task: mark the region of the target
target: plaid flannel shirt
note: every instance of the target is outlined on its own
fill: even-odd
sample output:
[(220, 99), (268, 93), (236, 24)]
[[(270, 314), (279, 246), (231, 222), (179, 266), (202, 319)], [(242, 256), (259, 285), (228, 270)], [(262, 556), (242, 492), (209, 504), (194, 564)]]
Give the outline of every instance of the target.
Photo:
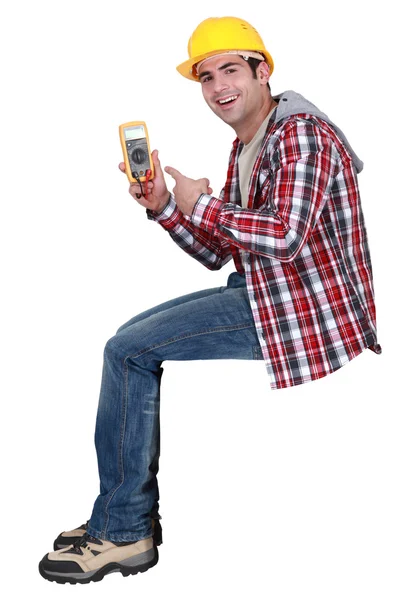
[(272, 389), (286, 388), (320, 378), (338, 369), (368, 347), (377, 353), (382, 352), (376, 340), (376, 321), (371, 262), (358, 188), (356, 171), (350, 152), (331, 126), (326, 121), (311, 114), (297, 114), (276, 122), (276, 110), (271, 118), (250, 179), (248, 208), (241, 207), (238, 168), (238, 159), (243, 143), (236, 139), (231, 152), (226, 183), (219, 199), (205, 193), (200, 196), (190, 217), (182, 214), (172, 196), (161, 214), (147, 210), (148, 218), (158, 221), (180, 247), (211, 270), (218, 270), (233, 257), (237, 271), (245, 274), (254, 321)]

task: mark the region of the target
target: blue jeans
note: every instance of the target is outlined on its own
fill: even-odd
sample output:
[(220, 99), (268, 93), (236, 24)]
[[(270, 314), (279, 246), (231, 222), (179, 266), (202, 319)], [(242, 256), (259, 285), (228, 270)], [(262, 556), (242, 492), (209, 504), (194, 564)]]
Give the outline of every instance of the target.
[(174, 299), (142, 313), (120, 327), (116, 335), (108, 341), (105, 348), (102, 382), (96, 424), (95, 440), (100, 478), (100, 494), (96, 500), (88, 527), (88, 533), (95, 537), (112, 541), (135, 541), (152, 536), (151, 518), (159, 518), (159, 493), (157, 479), (160, 451), (160, 386), (163, 370), (161, 366), (164, 360), (253, 359), (262, 360), (262, 355), (255, 328), (244, 277), (237, 272), (232, 272), (226, 286), (203, 290)]

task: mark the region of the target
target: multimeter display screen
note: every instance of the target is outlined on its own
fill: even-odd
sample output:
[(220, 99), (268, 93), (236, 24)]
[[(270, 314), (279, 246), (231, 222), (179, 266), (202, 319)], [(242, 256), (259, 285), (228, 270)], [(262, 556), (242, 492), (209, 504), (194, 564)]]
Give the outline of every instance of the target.
[(140, 125), (139, 126), (135, 126), (130, 128), (124, 129), (125, 140), (134, 140), (143, 138), (147, 137), (145, 135), (144, 127)]

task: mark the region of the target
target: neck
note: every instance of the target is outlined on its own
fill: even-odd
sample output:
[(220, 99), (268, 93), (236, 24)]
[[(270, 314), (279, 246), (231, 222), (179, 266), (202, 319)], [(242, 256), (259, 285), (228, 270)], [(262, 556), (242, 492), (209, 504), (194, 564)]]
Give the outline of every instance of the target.
[(267, 116), (271, 111), (277, 104), (273, 99), (271, 95), (268, 100), (262, 105), (260, 110), (256, 116), (256, 118), (251, 117), (251, 123), (243, 123), (235, 127), (236, 134), (239, 139), (246, 145), (252, 140), (256, 133)]

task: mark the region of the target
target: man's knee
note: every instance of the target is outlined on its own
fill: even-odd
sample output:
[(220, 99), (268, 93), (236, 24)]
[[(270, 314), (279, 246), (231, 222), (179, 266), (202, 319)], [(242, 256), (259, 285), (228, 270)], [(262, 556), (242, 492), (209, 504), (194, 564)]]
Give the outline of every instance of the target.
[(120, 360), (124, 361), (129, 355), (137, 353), (140, 349), (140, 335), (132, 327), (128, 332), (123, 328), (119, 328), (118, 332), (106, 342), (104, 350), (104, 358), (111, 360)]
[(120, 343), (117, 334), (108, 340), (105, 345), (104, 350), (104, 359), (107, 360), (119, 358), (123, 358), (123, 350)]
[(117, 333), (107, 341), (104, 350), (104, 355), (110, 358), (124, 360), (131, 355), (134, 356), (138, 354), (142, 351), (144, 343), (148, 336), (149, 327), (144, 320), (139, 322), (127, 323), (118, 328)]

